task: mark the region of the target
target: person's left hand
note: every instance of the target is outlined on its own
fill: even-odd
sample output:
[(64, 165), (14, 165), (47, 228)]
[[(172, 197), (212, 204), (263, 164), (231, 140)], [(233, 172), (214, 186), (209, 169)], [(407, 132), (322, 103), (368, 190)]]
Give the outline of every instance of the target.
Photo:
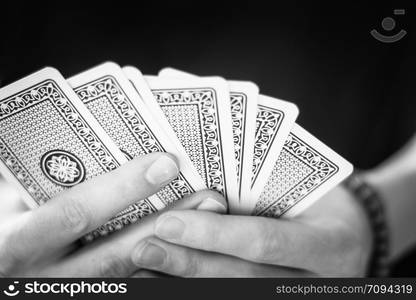
[[(364, 212), (355, 199), (341, 187), (337, 187), (295, 219), (274, 219), (262, 217), (222, 215), (200, 211), (169, 211), (161, 215), (155, 223), (154, 232), (155, 236), (139, 243), (133, 253), (132, 260), (142, 271), (137, 272), (135, 276), (150, 276), (162, 273), (176, 276), (191, 277), (238, 277), (341, 276), (364, 276), (371, 249), (371, 232)], [(158, 271), (153, 273), (146, 270)]]

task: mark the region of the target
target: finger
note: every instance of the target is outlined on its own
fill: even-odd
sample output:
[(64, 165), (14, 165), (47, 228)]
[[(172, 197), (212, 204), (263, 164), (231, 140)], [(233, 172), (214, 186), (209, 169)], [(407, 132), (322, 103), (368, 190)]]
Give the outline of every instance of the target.
[(141, 156), (129, 162), (115, 170), (67, 190), (34, 211), (30, 211), (21, 216), (7, 241), (10, 246), (8, 253), (13, 255), (21, 261), (37, 260), (39, 255), (46, 256), (74, 241), (103, 224), (116, 214), (130, 205), (155, 193), (179, 174), (176, 160), (168, 153), (154, 153)]
[(3, 180), (0, 176), (0, 192), (1, 196), (2, 208), (0, 211), (0, 224), (5, 224), (3, 223), (8, 222), (14, 218), (18, 217), (19, 215), (28, 210), (28, 208), (25, 204), (20, 198), (20, 196), (18, 192), (15, 188), (3, 181)]
[(231, 256), (198, 250), (172, 244), (166, 242), (155, 238), (151, 238), (140, 243), (136, 248), (132, 256), (132, 261), (139, 267), (182, 277), (300, 277), (309, 276), (312, 274), (302, 271), (288, 268), (250, 262)]
[[(44, 276), (71, 277), (99, 277), (118, 276), (122, 277), (129, 276), (138, 269), (131, 261), (132, 252), (137, 243), (153, 234), (154, 223), (160, 213), (155, 213), (144, 218), (137, 223), (133, 224), (121, 231), (86, 246), (75, 253), (63, 259), (57, 264), (51, 265), (43, 270)], [(217, 207), (223, 207), (225, 200), (220, 194), (210, 191), (203, 191), (180, 200), (172, 209), (207, 209), (208, 206), (219, 212), (226, 213), (226, 207), (221, 211)], [(218, 205), (212, 203), (218, 201)]]
[(132, 274), (130, 277), (135, 278), (162, 278), (171, 277), (167, 275), (162, 273), (148, 270), (141, 269)]
[(331, 252), (331, 241), (326, 233), (321, 230), (316, 226), (307, 226), (295, 220), (274, 219), (261, 217), (220, 215), (201, 211), (169, 211), (158, 217), (155, 226), (155, 235), (160, 238), (169, 242), (188, 247), (202, 250), (230, 255), (255, 262), (285, 266), (297, 268), (314, 270), (325, 258), (323, 251)]
[(179, 201), (174, 202), (172, 206), (168, 209), (180, 210), (195, 209), (203, 211), (209, 211), (224, 214), (227, 212), (227, 203), (225, 199), (222, 195), (217, 192), (210, 190), (204, 190), (188, 195)]

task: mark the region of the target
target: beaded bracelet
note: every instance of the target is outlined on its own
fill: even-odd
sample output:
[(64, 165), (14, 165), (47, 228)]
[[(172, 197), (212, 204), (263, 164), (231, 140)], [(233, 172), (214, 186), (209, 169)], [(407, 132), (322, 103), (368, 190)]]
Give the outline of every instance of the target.
[(387, 277), (389, 274), (389, 233), (384, 208), (381, 198), (375, 189), (365, 182), (362, 177), (357, 173), (353, 173), (350, 177), (345, 180), (344, 184), (352, 193), (362, 205), (369, 219), (373, 235), (373, 246), (371, 258), (368, 265), (367, 274), (368, 277)]

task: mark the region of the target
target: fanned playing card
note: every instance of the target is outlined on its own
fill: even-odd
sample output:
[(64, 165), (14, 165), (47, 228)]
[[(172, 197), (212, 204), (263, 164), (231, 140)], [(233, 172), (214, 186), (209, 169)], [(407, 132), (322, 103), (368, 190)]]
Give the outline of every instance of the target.
[(157, 200), (157, 205), (153, 206), (154, 211), (163, 208), (187, 195), (206, 188), (204, 183), (187, 156), (167, 137), (147, 108), (139, 95), (125, 76), (118, 64), (108, 62), (71, 77), (68, 81), (81, 101), (88, 109), (128, 159), (153, 152), (168, 152), (174, 154), (178, 160), (180, 168), (180, 175), (154, 196)]
[[(165, 134), (176, 146), (185, 157), (186, 155), (186, 151), (178, 137), (168, 121), (166, 117), (161, 110), (157, 102), (155, 101), (154, 96), (145, 78), (141, 72), (136, 67), (130, 66), (124, 66), (122, 70), (127, 79), (130, 81), (134, 88), (140, 96), (142, 100), (155, 119), (163, 130)], [(193, 164), (188, 155), (188, 160)]]
[(174, 132), (181, 142), (191, 160), (208, 187), (221, 193), (227, 198), (231, 211), (238, 207), (238, 191), (234, 152), (229, 94), (227, 84), (222, 78), (178, 80), (144, 76), (155, 98), (146, 102), (148, 106), (159, 119), (164, 115)]
[(259, 93), (257, 86), (250, 82), (240, 81), (236, 81), (227, 81), (229, 86), (231, 105), (231, 112), (233, 131), (233, 136), (235, 156), (237, 168), (237, 177), (239, 190), (240, 208), (241, 212), (244, 212), (250, 199), (250, 185), (252, 174), (252, 169), (254, 142), (256, 113), (257, 101)]
[[(227, 82), (229, 87), (233, 133), (233, 137), (235, 154), (238, 185), (239, 191), (239, 209), (245, 213), (250, 206), (250, 200), (253, 158), (256, 118), (258, 91), (258, 87), (253, 83), (245, 81), (238, 81), (228, 80)], [(162, 77), (192, 78), (197, 76), (192, 74), (171, 68), (165, 68), (160, 71), (158, 75)]]
[[(297, 106), (292, 103), (263, 95), (258, 95), (255, 126), (254, 150), (251, 155), (252, 163), (252, 171), (244, 173), (243, 178), (246, 186), (250, 188), (251, 192), (246, 194), (242, 194), (241, 207), (243, 211), (250, 211), (260, 195), (271, 172), (276, 158), (279, 154), (288, 135), (299, 113)], [(191, 74), (169, 68), (159, 73), (168, 76), (174, 76), (181, 77), (188, 76)], [(247, 115), (248, 118), (247, 123), (252, 122), (252, 115)], [(250, 176), (250, 180), (245, 176)]]
[(309, 133), (299, 125), (295, 124), (289, 135), (279, 156), (273, 165), (273, 169), (255, 205), (253, 214), (258, 215), (274, 217), (293, 217), (301, 212), (349, 175), (350, 175), (353, 169), (352, 165)]
[(293, 126), (298, 114), (298, 107), (292, 103), (271, 97), (260, 95), (258, 99), (258, 104), (256, 122), (256, 129), (254, 146), (251, 188), (251, 204), (256, 203), (273, 168), (275, 160), (279, 155), (282, 148), (290, 131)]
[[(18, 187), (24, 200), (33, 208), (46, 202), (60, 192), (77, 184), (94, 177), (115, 169), (127, 160), (78, 98), (58, 71), (52, 68), (45, 68), (14, 83), (0, 90), (0, 169), (3, 175)], [(124, 226), (124, 217), (128, 214), (121, 214), (85, 237), (91, 239), (96, 236), (105, 234), (116, 229)], [(128, 216), (134, 217), (144, 215), (152, 209), (153, 198), (149, 198), (137, 204)]]

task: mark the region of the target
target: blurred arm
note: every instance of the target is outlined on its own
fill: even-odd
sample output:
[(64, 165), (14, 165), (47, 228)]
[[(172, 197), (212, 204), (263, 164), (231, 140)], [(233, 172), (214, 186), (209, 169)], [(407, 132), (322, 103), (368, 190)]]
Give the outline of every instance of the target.
[(416, 149), (416, 136), (414, 136), (402, 149), (380, 165), (364, 174), (367, 181), (378, 190), (383, 199), (391, 232), (392, 259), (396, 259), (400, 255), (411, 247), (416, 245)]

